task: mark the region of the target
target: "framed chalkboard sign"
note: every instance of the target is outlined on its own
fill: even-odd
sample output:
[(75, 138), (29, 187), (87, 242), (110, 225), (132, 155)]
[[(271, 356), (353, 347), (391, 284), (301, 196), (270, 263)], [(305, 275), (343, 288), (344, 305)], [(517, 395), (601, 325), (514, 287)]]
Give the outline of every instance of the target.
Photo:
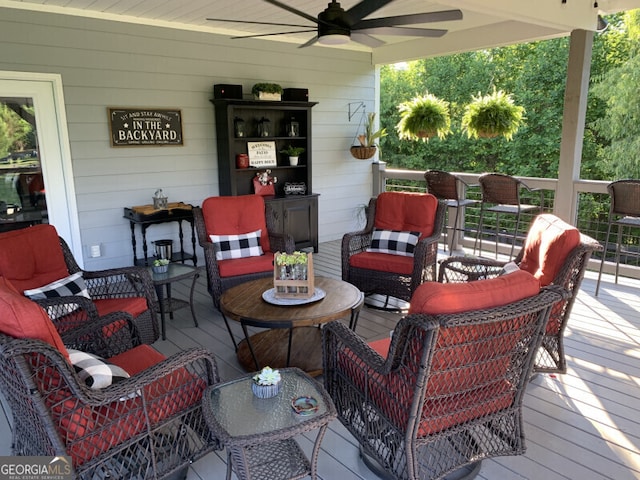
[(171, 109), (141, 108), (113, 108), (109, 107), (108, 112), (111, 146), (115, 147), (128, 146), (158, 146), (183, 145), (181, 110)]

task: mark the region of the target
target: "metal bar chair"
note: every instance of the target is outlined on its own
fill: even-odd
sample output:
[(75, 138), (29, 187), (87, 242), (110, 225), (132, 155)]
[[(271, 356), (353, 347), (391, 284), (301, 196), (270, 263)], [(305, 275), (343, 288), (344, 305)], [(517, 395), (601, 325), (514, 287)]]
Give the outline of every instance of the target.
[[(446, 201), (447, 209), (446, 218), (443, 218), (446, 232), (445, 251), (448, 245), (450, 251), (453, 251), (453, 247), (456, 242), (456, 232), (464, 232), (464, 228), (460, 228), (459, 221), (460, 210), (464, 207), (478, 203), (477, 201), (465, 198), (466, 188), (472, 187), (455, 174), (439, 170), (427, 170), (424, 175), (427, 186), (427, 191), (439, 199)], [(453, 227), (448, 227), (448, 216), (449, 208), (455, 208), (456, 210)], [(453, 234), (449, 234), (449, 230), (453, 230)]]
[(479, 181), (482, 197), (478, 228), (474, 245), (474, 255), (478, 246), (482, 252), (482, 233), (483, 221), (485, 212), (494, 212), (496, 216), (495, 251), (497, 259), (498, 253), (500, 214), (510, 214), (516, 216), (516, 223), (512, 238), (510, 256), (512, 258), (519, 229), (521, 214), (538, 210), (542, 213), (542, 191), (540, 191), (541, 197), (540, 205), (522, 204), (520, 194), (522, 189), (532, 192), (539, 190), (527, 186), (523, 181), (508, 175), (496, 173), (488, 173), (480, 176)]
[(618, 283), (620, 257), (623, 230), (625, 227), (640, 228), (640, 180), (630, 179), (626, 179), (610, 183), (607, 187), (608, 192), (611, 198), (606, 239), (599, 272), (595, 294), (597, 296), (599, 292), (601, 278), (609, 243), (612, 226), (616, 224), (617, 230), (617, 239), (615, 251), (615, 283)]

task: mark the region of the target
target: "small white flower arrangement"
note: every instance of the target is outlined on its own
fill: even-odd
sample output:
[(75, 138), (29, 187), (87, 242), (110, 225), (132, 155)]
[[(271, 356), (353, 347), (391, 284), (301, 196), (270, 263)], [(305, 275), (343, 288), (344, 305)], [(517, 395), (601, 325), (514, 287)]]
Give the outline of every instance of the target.
[(275, 184), (277, 181), (277, 177), (272, 177), (271, 174), (271, 169), (264, 170), (266, 171), (256, 173), (257, 178), (260, 184), (264, 186), (271, 185)]
[(265, 385), (274, 385), (278, 384), (281, 380), (281, 375), (279, 370), (266, 366), (252, 378), (257, 385), (267, 386)]

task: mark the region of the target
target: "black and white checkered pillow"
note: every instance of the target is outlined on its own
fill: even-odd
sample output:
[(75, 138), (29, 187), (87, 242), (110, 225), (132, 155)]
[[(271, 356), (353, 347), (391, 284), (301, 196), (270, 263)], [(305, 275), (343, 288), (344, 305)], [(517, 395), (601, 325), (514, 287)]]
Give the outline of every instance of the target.
[(412, 257), (420, 236), (420, 232), (392, 230), (385, 230), (374, 228), (371, 244), (367, 251), (372, 252), (394, 254)]
[(255, 256), (260, 256), (264, 253), (260, 244), (260, 240), (262, 229), (256, 231), (237, 235), (210, 235), (211, 240), (215, 247), (217, 260), (234, 259)]
[[(23, 291), (24, 295), (31, 299), (35, 300), (51, 298), (58, 298), (76, 295), (91, 298), (89, 294), (85, 283), (82, 276), (82, 272), (78, 272), (61, 279), (40, 287)], [(68, 304), (62, 309), (54, 307), (49, 307), (47, 312), (51, 318), (55, 319), (74, 311), (79, 307), (75, 304)]]
[(69, 354), (70, 360), (78, 376), (92, 389), (101, 389), (130, 377), (126, 371), (120, 367), (109, 363), (104, 359), (96, 355), (72, 349), (67, 349)]

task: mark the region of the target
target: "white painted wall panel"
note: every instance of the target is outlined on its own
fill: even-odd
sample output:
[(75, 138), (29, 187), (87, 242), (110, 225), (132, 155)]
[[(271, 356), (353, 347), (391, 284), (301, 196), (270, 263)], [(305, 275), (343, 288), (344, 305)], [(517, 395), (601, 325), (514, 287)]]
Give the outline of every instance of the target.
[[(210, 100), (214, 83), (242, 84), (246, 95), (257, 81), (277, 82), (284, 87), (309, 88), (310, 100), (320, 102), (313, 110), (313, 160), (314, 190), (320, 194), (320, 242), (339, 238), (354, 227), (358, 206), (367, 202), (371, 191), (371, 163), (354, 160), (347, 151), (356, 134), (360, 117), (348, 118), (348, 103), (364, 101), (369, 112), (374, 109), (375, 75), (369, 54), (318, 47), (299, 49), (291, 45), (255, 40), (232, 41), (228, 38), (199, 33), (0, 8), (0, 70), (58, 73), (62, 74), (82, 240), (84, 245), (101, 243), (104, 257), (96, 259), (88, 258), (85, 251), (85, 266), (89, 269), (131, 264), (130, 226), (122, 217), (123, 207), (150, 203), (155, 188), (163, 188), (170, 200), (198, 204), (208, 196), (217, 194), (217, 162), (214, 113)], [(109, 143), (107, 111), (108, 107), (139, 107), (178, 108), (182, 110), (184, 146), (112, 148)], [(178, 238), (174, 223), (149, 228), (148, 239)]]

